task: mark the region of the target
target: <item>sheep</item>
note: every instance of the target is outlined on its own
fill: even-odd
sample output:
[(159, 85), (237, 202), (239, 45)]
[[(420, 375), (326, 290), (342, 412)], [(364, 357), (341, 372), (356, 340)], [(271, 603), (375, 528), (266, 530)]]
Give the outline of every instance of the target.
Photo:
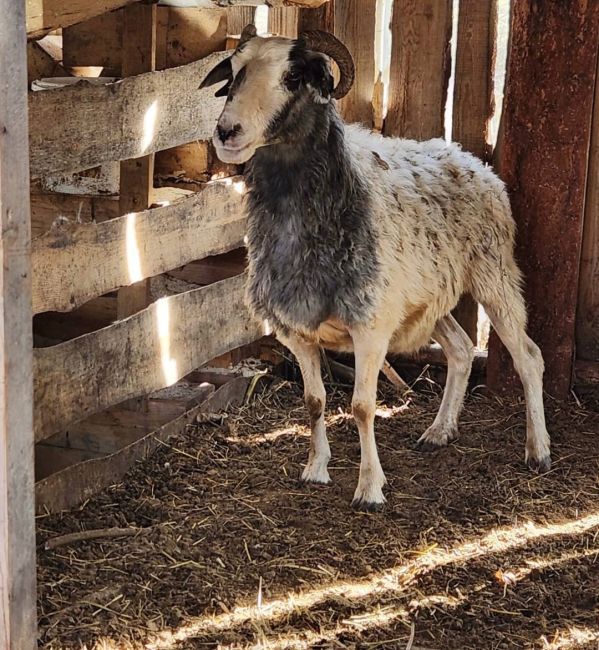
[[(320, 348), (355, 353), (356, 374), (351, 407), (360, 437), (361, 463), (352, 505), (359, 510), (378, 510), (384, 503), (385, 476), (378, 456), (374, 430), (375, 405), (378, 375), (387, 353), (414, 353), (434, 338), (443, 348), (448, 362), (447, 381), (439, 412), (417, 443), (424, 451), (443, 447), (458, 436), (458, 417), (465, 395), (474, 352), (473, 344), (451, 314), (462, 293), (469, 292), (485, 309), (499, 337), (510, 352), (524, 387), (527, 407), (526, 462), (533, 471), (547, 471), (550, 466), (550, 441), (545, 422), (542, 380), (544, 365), (540, 350), (526, 334), (526, 311), (522, 293), (522, 277), (514, 258), (515, 227), (505, 186), (490, 168), (458, 146), (438, 139), (423, 142), (382, 136), (342, 122), (334, 102), (350, 90), (354, 77), (353, 59), (343, 44), (330, 34), (312, 31), (295, 40), (277, 37), (260, 38), (251, 25), (245, 29), (236, 51), (210, 71), (200, 88), (228, 81), (216, 94), (228, 97), (212, 138), (218, 157), (226, 163), (246, 163), (248, 231), (248, 269), (247, 300), (255, 317), (269, 321), (280, 341), (295, 355), (301, 368), (311, 431), (310, 451), (301, 479), (307, 482), (329, 484), (328, 463), (331, 455), (325, 429), (324, 411), (326, 396), (320, 370)], [(334, 86), (329, 57), (336, 61), (341, 73), (338, 85)]]

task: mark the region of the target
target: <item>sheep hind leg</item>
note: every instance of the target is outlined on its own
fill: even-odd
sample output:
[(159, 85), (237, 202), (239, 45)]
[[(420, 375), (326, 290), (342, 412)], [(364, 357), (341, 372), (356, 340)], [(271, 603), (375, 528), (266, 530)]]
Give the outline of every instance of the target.
[(449, 315), (438, 321), (432, 336), (441, 346), (447, 358), (448, 364), (447, 380), (441, 405), (433, 423), (418, 440), (416, 447), (424, 451), (432, 451), (446, 445), (458, 436), (458, 417), (461, 410), (474, 356), (474, 346), (468, 336), (453, 316)]
[(524, 313), (523, 302), (519, 294), (513, 298), (523, 305), (515, 312), (498, 306), (482, 303), (497, 334), (512, 356), (515, 368), (522, 382), (525, 395), (527, 415), (527, 427), (525, 457), (525, 462), (531, 470), (541, 472), (547, 471), (551, 468), (550, 447), (550, 438), (546, 428), (543, 400), (543, 380), (544, 364), (541, 351), (525, 332), (525, 318), (516, 318), (514, 313)]
[(389, 338), (373, 331), (351, 332), (353, 341), (356, 369), (356, 376), (352, 404), (352, 409), (360, 439), (361, 455), (359, 479), (351, 506), (360, 511), (376, 511), (382, 508), (385, 501), (382, 489), (386, 482), (385, 476), (380, 463), (375, 440), (374, 425), (378, 376), (388, 349)]
[(293, 334), (289, 334), (285, 336), (278, 335), (279, 340), (294, 354), (300, 366), (304, 385), (304, 397), (310, 420), (311, 436), (308, 462), (302, 473), (302, 481), (309, 483), (329, 484), (331, 480), (328, 472), (328, 465), (331, 455), (327, 437), (324, 416), (326, 393), (321, 375), (320, 350), (317, 345), (308, 343)]

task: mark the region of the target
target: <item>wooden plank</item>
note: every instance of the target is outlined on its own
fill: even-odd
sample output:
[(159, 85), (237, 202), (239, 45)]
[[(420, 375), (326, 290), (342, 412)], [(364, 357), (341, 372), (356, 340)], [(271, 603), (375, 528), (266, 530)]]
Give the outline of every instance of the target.
[(26, 0), (27, 32), (27, 38), (38, 38), (52, 31), (87, 20), (104, 13), (131, 4), (137, 0)]
[[(215, 53), (197, 62), (164, 71), (146, 73), (111, 84), (96, 86), (82, 82), (68, 87), (31, 93), (29, 99), (31, 174), (37, 176), (56, 172), (88, 169), (108, 160), (121, 160), (137, 157), (196, 140), (210, 139), (225, 99), (214, 97), (214, 89), (197, 90), (199, 83), (212, 68), (227, 55), (223, 53)], [(68, 115), (70, 119), (56, 119), (56, 115)]]
[(231, 35), (240, 35), (244, 27), (249, 24), (254, 24), (255, 8), (251, 7), (234, 7), (227, 9), (227, 32)]
[(169, 8), (166, 47), (166, 68), (183, 65), (200, 59), (216, 51), (221, 51), (225, 49), (227, 32), (227, 9), (191, 9)]
[(269, 33), (280, 36), (290, 38), (296, 38), (298, 34), (298, 22), (299, 10), (292, 7), (273, 8), (269, 10), (268, 19), (268, 25)]
[(200, 258), (225, 252), (241, 246), (245, 232), (246, 222), (242, 210), (242, 197), (233, 183), (216, 182), (208, 184), (203, 192), (191, 195), (171, 205), (135, 213), (100, 223), (84, 224), (68, 222), (58, 225), (34, 240), (32, 248), (33, 280), (33, 313), (45, 311), (70, 311), (91, 298), (178, 267)]
[(376, 0), (347, 0), (343, 2), (338, 2), (335, 7), (335, 34), (348, 48), (352, 54), (356, 67), (356, 77), (353, 87), (345, 98), (339, 101), (339, 109), (346, 122), (359, 122), (369, 128), (373, 128), (373, 109), (372, 102), (375, 79), (375, 56)]
[(300, 9), (298, 20), (298, 31), (301, 35), (302, 32), (316, 29), (333, 33), (335, 32), (335, 0), (330, 0), (327, 3), (317, 8)]
[(225, 6), (230, 8), (245, 7), (255, 7), (265, 5), (269, 7), (286, 7), (290, 6), (294, 7), (313, 8), (320, 7), (329, 0), (160, 0), (162, 5), (174, 7), (182, 7), (219, 8)]
[(244, 303), (245, 276), (241, 275), (203, 288), (158, 300), (143, 311), (96, 332), (53, 347), (34, 350), (34, 420), (37, 442), (79, 420), (114, 404), (170, 385), (211, 359), (229, 350), (251, 342), (261, 335), (261, 326), (253, 321)]
[[(156, 60), (156, 5), (136, 4), (124, 10), (123, 20), (122, 77), (128, 77), (154, 71)], [(122, 161), (120, 167), (120, 209), (122, 214), (133, 213), (148, 209), (152, 202), (154, 170), (154, 153), (134, 159)], [(150, 287), (149, 280), (145, 279), (119, 290), (117, 297), (117, 318), (122, 319), (144, 309), (150, 303)]]
[(111, 455), (71, 466), (40, 481), (35, 486), (37, 512), (56, 512), (73, 507), (96, 493), (104, 487), (118, 482), (135, 463), (150, 455), (172, 436), (180, 434), (188, 425), (193, 424), (200, 413), (210, 413), (219, 412), (243, 402), (250, 379), (242, 376), (229, 382), (220, 388), (202, 404), (191, 409), (145, 436)]
[(444, 135), (444, 115), (451, 59), (450, 42), (452, 23), (452, 0), (395, 0), (393, 8), (392, 29), (392, 47), (388, 110), (384, 125), (384, 134), (421, 140)]
[[(529, 315), (529, 334), (541, 348), (545, 361), (545, 389), (555, 397), (566, 398), (569, 394), (573, 371), (576, 308), (586, 180), (594, 92), (597, 70), (597, 44), (599, 37), (599, 3), (580, 0), (569, 3), (542, 3), (535, 0), (521, 0), (513, 6), (511, 43), (504, 108), (501, 154), (499, 168), (510, 194), (514, 216), (518, 225), (517, 258), (525, 277), (525, 293)], [(497, 390), (513, 387), (513, 373), (511, 361), (492, 334), (490, 339), (488, 383)]]
[(594, 109), (592, 121), (592, 131), (587, 180), (584, 223), (581, 258), (576, 327), (576, 334), (577, 356), (582, 359), (599, 360), (599, 70), (598, 68), (595, 83)]
[(595, 386), (593, 387), (599, 386), (599, 362), (594, 360), (577, 360), (575, 364), (575, 384)]
[[(495, 57), (495, 38), (497, 14), (497, 0), (460, 0), (459, 9), (452, 124), (452, 140), (460, 142), (465, 150), (469, 151), (487, 162), (490, 158), (489, 129), (494, 110), (493, 91), (493, 80)], [(470, 296), (463, 296), (453, 314), (476, 345), (477, 338), (478, 306)]]
[(32, 650), (37, 647), (34, 503), (34, 469), (32, 403), (32, 353), (29, 188), (27, 109), (27, 63), (24, 3), (20, 0), (0, 0), (0, 42), (2, 46), (2, 63), (0, 67), (0, 246), (0, 352), (2, 359), (0, 370), (0, 646), (6, 650)]

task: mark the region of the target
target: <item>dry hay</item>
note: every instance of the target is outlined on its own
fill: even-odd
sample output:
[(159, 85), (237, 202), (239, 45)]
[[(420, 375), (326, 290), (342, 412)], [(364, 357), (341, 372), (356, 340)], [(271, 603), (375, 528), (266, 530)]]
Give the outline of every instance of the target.
[[(432, 455), (414, 451), (414, 443), (433, 418), (439, 401), (438, 390), (410, 395), (407, 402), (385, 387), (377, 424), (379, 450), (389, 483), (387, 508), (380, 514), (353, 514), (349, 505), (357, 479), (360, 445), (348, 412), (350, 395), (339, 387), (332, 392), (328, 410), (332, 458), (330, 487), (303, 486), (297, 481), (309, 447), (300, 387), (281, 381), (257, 396), (252, 404), (229, 415), (223, 427), (207, 424), (194, 427), (134, 469), (122, 483), (104, 491), (77, 511), (39, 518), (39, 607), (42, 648), (162, 649), (229, 648), (436, 648), (440, 649), (533, 648), (598, 648), (599, 555), (599, 414), (582, 404), (547, 403), (548, 420), (553, 437), (554, 468), (546, 475), (531, 475), (523, 465), (525, 415), (523, 403), (470, 394), (462, 416), (460, 442)], [(45, 540), (78, 530), (142, 528), (136, 536), (95, 539), (43, 550)]]

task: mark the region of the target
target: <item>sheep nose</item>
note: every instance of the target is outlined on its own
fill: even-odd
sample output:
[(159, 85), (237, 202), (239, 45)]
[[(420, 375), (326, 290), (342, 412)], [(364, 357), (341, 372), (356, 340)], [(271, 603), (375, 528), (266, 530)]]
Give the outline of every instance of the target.
[(224, 127), (219, 124), (217, 126), (217, 130), (218, 136), (223, 144), (227, 141), (226, 140), (238, 134), (241, 130), (241, 125), (237, 124), (230, 128)]

